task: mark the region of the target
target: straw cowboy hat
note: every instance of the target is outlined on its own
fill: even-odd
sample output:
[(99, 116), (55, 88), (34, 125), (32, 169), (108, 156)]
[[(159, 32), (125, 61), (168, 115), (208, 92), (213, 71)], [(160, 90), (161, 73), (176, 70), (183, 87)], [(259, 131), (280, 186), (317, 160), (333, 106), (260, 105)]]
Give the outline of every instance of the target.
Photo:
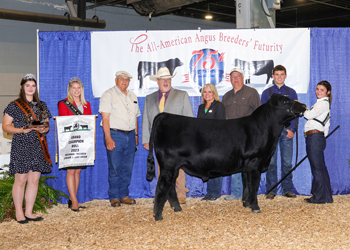
[(169, 79), (167, 78), (172, 78), (177, 74), (171, 75), (169, 69), (166, 67), (162, 67), (158, 69), (157, 75), (152, 75), (150, 76), (150, 80), (155, 81), (159, 78), (163, 78), (164, 80), (164, 78)]

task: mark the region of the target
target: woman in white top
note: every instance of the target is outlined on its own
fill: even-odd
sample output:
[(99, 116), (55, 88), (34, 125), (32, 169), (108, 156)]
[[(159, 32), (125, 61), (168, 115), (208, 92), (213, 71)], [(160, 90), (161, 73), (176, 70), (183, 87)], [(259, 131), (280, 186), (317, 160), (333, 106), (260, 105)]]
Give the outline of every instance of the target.
[(330, 105), (332, 100), (331, 87), (330, 83), (326, 81), (320, 81), (316, 88), (316, 95), (318, 99), (311, 109), (304, 112), (304, 117), (308, 120), (305, 125), (304, 129), (306, 138), (306, 149), (311, 168), (312, 174), (313, 176), (311, 192), (312, 196), (311, 198), (306, 198), (305, 201), (309, 203), (314, 203), (321, 204), (333, 202), (332, 193), (328, 171), (324, 159), (324, 151), (326, 147), (326, 141), (325, 137), (328, 133), (330, 125)]

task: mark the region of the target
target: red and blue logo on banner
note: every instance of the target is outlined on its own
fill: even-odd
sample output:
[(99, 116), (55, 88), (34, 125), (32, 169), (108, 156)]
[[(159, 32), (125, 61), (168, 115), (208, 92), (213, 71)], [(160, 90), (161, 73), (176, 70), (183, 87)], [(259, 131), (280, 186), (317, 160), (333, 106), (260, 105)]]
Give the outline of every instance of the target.
[(201, 87), (207, 83), (211, 83), (215, 85), (222, 81), (224, 74), (224, 53), (219, 54), (218, 50), (207, 48), (200, 50), (196, 50), (192, 52), (192, 57), (190, 61), (190, 73), (192, 80), (196, 83)]

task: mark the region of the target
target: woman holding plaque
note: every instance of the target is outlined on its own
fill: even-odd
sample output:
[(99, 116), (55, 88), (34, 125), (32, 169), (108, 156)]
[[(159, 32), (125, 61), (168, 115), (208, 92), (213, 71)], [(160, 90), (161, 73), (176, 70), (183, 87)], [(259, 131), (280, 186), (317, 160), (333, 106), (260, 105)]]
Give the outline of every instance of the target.
[[(90, 103), (85, 100), (84, 95), (84, 89), (83, 85), (81, 81), (78, 77), (72, 77), (68, 85), (67, 91), (67, 95), (66, 99), (59, 101), (58, 106), (59, 116), (77, 115), (92, 115)], [(68, 206), (72, 211), (77, 212), (81, 209), (87, 208), (79, 205), (77, 198), (77, 194), (79, 186), (81, 169), (86, 169), (86, 166), (80, 166), (76, 167), (66, 167), (67, 173), (66, 180), (70, 198), (68, 202)]]
[[(15, 175), (15, 181), (13, 185), (12, 192), (13, 199), (16, 211), (16, 221), (21, 224), (29, 223), (27, 221), (42, 221), (43, 217), (36, 217), (33, 213), (33, 207), (36, 199), (38, 188), (38, 183), (42, 173), (50, 173), (52, 165), (46, 142), (46, 134), (49, 130), (48, 119), (52, 117), (47, 107), (46, 103), (39, 100), (36, 79), (32, 74), (28, 74), (22, 78), (20, 85), (20, 91), (19, 98), (12, 102), (5, 108), (2, 127), (4, 132), (13, 134), (10, 159), (9, 175)], [(23, 204), (23, 198), (25, 198), (25, 214), (22, 208)]]

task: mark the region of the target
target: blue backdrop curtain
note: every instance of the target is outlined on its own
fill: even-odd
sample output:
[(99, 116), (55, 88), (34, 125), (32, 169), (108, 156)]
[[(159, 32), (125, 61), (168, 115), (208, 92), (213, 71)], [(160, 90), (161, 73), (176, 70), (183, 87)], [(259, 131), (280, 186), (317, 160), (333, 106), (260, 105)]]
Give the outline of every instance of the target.
[(332, 91), (333, 99), (331, 105), (331, 129), (340, 124), (340, 129), (331, 137), (327, 141), (327, 147), (325, 153), (326, 162), (330, 176), (333, 194), (350, 194), (349, 167), (348, 159), (350, 159), (350, 149), (349, 145), (350, 131), (349, 126), (350, 122), (349, 109), (350, 104), (349, 77), (347, 73), (350, 67), (350, 28), (316, 28), (311, 30), (311, 65), (309, 103), (312, 104), (316, 102), (316, 97), (314, 91), (318, 82), (324, 80), (329, 81), (332, 85)]
[[(350, 43), (350, 29), (311, 29), (311, 61), (309, 94), (299, 94), (299, 100), (304, 103), (310, 108), (316, 101), (314, 91), (318, 82), (322, 80), (327, 80), (332, 84), (333, 92), (331, 130), (339, 124), (342, 128), (327, 140), (326, 161), (329, 170), (333, 192), (335, 194), (349, 194), (349, 166), (347, 160), (349, 156), (349, 148), (347, 144), (349, 136), (349, 113), (348, 108), (350, 100), (349, 95), (347, 77), (343, 72), (347, 72), (350, 63), (348, 47)], [(47, 103), (53, 117), (58, 115), (57, 102), (66, 97), (68, 81), (74, 76), (79, 76), (84, 85), (85, 97), (91, 104), (93, 114), (98, 114), (99, 98), (93, 98), (91, 83), (91, 40), (90, 31), (73, 32), (59, 31), (57, 32), (39, 32), (40, 70), (40, 98)], [(106, 151), (103, 141), (103, 129), (98, 125), (96, 135), (96, 157), (95, 164), (82, 171), (78, 198), (80, 202), (89, 201), (93, 199), (108, 199), (108, 171)], [(156, 179), (149, 183), (146, 179), (146, 160), (148, 152), (139, 144), (139, 150), (136, 154), (130, 189), (131, 198), (153, 197), (155, 192)], [(308, 160), (305, 160), (293, 174), (294, 190), (295, 194), (310, 195), (312, 177)], [(200, 197), (206, 194), (206, 185), (198, 178), (187, 175), (186, 179), (190, 197)], [(51, 175), (58, 177), (55, 181), (49, 181), (50, 185), (68, 194), (66, 183), (66, 170), (58, 170), (58, 164), (53, 164)], [(55, 121), (51, 118), (48, 136), (49, 151), (53, 159), (55, 158)], [(299, 146), (299, 160), (305, 156), (305, 140), (302, 134), (306, 119), (302, 118), (299, 121), (299, 134), (298, 138)], [(224, 177), (222, 194), (230, 194), (231, 181), (229, 177)], [(201, 103), (201, 97), (190, 97), (195, 117), (198, 107)], [(259, 194), (265, 193), (265, 175), (263, 173), (259, 190)], [(140, 108), (142, 113), (145, 98), (138, 98)], [(139, 117), (139, 131), (141, 131), (142, 121)], [(100, 114), (97, 119), (97, 125), (101, 120)], [(296, 159), (294, 154), (293, 164)], [(294, 143), (294, 150), (297, 151)]]

